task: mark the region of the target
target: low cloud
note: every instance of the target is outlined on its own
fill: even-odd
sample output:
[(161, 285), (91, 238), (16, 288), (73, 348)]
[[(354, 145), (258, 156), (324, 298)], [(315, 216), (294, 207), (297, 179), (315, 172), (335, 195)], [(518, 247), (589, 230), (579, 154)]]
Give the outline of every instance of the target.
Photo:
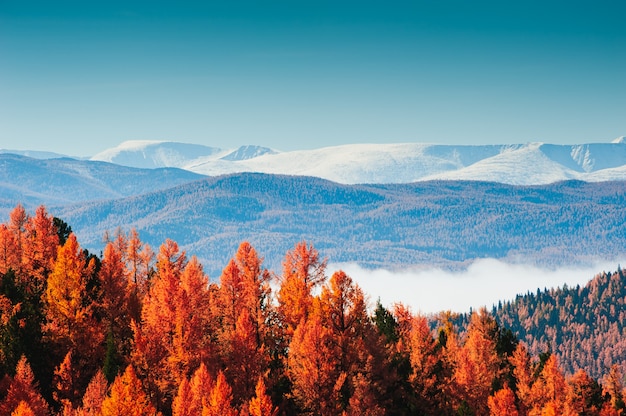
[(411, 271), (390, 271), (382, 269), (371, 270), (365, 269), (355, 264), (332, 264), (328, 269), (330, 273), (340, 269), (344, 270), (369, 296), (372, 304), (379, 298), (384, 306), (388, 307), (397, 302), (410, 306), (413, 311), (427, 314), (447, 310), (458, 312), (468, 312), (471, 307), (475, 310), (483, 306), (490, 308), (499, 301), (513, 300), (517, 295), (553, 287), (584, 285), (597, 274), (603, 271), (611, 272), (616, 270), (619, 263), (607, 261), (580, 268), (561, 268), (553, 270), (519, 264), (511, 264), (495, 259), (481, 259), (476, 261), (463, 271), (449, 271), (438, 269)]

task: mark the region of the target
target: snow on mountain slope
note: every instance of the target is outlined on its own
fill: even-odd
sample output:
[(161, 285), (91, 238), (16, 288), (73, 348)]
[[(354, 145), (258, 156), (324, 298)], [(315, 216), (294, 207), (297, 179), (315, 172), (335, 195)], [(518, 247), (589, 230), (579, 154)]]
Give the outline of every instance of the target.
[(36, 159), (50, 159), (68, 157), (67, 155), (60, 154), (52, 152), (32, 150), (16, 150), (6, 149), (0, 148), (0, 154), (14, 154), (28, 157)]
[(535, 143), (515, 149), (506, 150), (495, 156), (487, 158), (469, 166), (457, 170), (429, 176), (422, 179), (427, 180), (441, 179), (446, 180), (466, 180), (489, 181), (517, 185), (545, 184), (575, 178), (575, 172), (550, 158), (541, 151), (541, 144)]
[(314, 176), (345, 184), (366, 183), (404, 183), (416, 181), (428, 175), (459, 169), (469, 163), (498, 154), (501, 146), (447, 146), (416, 143), (404, 144), (360, 144), (336, 146), (310, 150), (295, 151), (264, 155), (259, 157), (237, 162), (233, 166), (217, 163), (213, 160), (208, 160), (203, 163), (185, 166), (197, 173), (208, 175), (222, 173), (251, 172)]
[(219, 157), (228, 154), (221, 149), (201, 145), (161, 141), (127, 141), (114, 148), (109, 149), (97, 154), (91, 158), (91, 160), (108, 162), (126, 166), (139, 168), (182, 167), (187, 164), (191, 163), (198, 158), (209, 157)]
[(222, 160), (235, 161), (242, 160), (246, 160), (258, 157), (267, 154), (273, 154), (277, 153), (276, 151), (268, 148), (257, 146), (247, 145), (241, 147), (225, 156), (220, 158)]
[(404, 183), (424, 180), (445, 179), (493, 181), (510, 184), (545, 184), (568, 179), (591, 181), (623, 178), (620, 167), (626, 166), (626, 140), (619, 138), (610, 143), (599, 143), (576, 145), (556, 145), (540, 143), (532, 143), (521, 145), (440, 145), (417, 143), (389, 144), (355, 144), (286, 152), (280, 152), (259, 146), (243, 146), (238, 149), (226, 150), (203, 146), (169, 142), (136, 141), (123, 143), (119, 146), (96, 155), (91, 160), (102, 160), (133, 167), (178, 167), (200, 174), (212, 176), (243, 172), (314, 176), (345, 184), (368, 183)]

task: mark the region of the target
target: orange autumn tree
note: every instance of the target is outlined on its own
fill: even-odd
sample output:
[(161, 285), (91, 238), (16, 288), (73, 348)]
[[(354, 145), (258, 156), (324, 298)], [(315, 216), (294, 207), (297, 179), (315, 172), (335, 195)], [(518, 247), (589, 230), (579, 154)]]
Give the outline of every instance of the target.
[(168, 361), (173, 351), (173, 346), (177, 323), (176, 315), (180, 294), (180, 277), (187, 262), (186, 253), (180, 251), (176, 242), (168, 239), (161, 246), (157, 258), (156, 271), (152, 285), (144, 301), (141, 321), (133, 326), (134, 340), (132, 362), (137, 372), (146, 384), (149, 396), (156, 402), (168, 402), (171, 398), (179, 383), (180, 371), (172, 372), (172, 368), (168, 365)]
[(553, 414), (558, 415), (563, 414), (566, 396), (566, 381), (559, 367), (557, 359), (555, 355), (551, 354), (545, 363), (539, 376), (532, 387), (533, 404), (533, 408), (529, 410), (529, 415), (535, 415), (544, 414), (548, 415)]
[(121, 255), (126, 265), (127, 275), (128, 279), (129, 307), (131, 319), (139, 322), (141, 318), (141, 311), (143, 300), (149, 289), (149, 278), (152, 271), (152, 263), (155, 256), (150, 246), (144, 243), (140, 240), (138, 232), (134, 227), (130, 232), (125, 245), (126, 251)]
[(601, 386), (583, 370), (581, 369), (567, 379), (567, 387), (565, 407), (565, 415), (599, 415), (603, 405), (603, 394)]
[[(378, 339), (374, 337), (374, 330), (372, 322), (368, 316), (363, 292), (346, 273), (340, 270), (334, 273), (329, 280), (322, 288), (321, 294), (314, 301), (314, 314), (320, 317), (323, 326), (330, 330), (330, 342), (337, 361), (337, 370), (346, 377), (342, 386), (336, 385), (339, 389), (336, 393), (341, 401), (341, 407), (346, 408), (351, 395), (352, 395), (357, 378), (373, 379), (375, 366), (372, 364), (377, 353)], [(371, 388), (375, 384), (370, 381)]]
[(8, 229), (13, 237), (12, 241), (13, 243), (12, 249), (15, 263), (12, 267), (18, 276), (23, 279), (25, 278), (23, 271), (24, 249), (26, 230), (26, 226), (28, 219), (28, 214), (22, 205), (18, 204), (10, 213), (9, 218)]
[(102, 411), (102, 405), (107, 396), (108, 388), (108, 384), (103, 372), (99, 370), (92, 379), (87, 387), (82, 399), (82, 406), (75, 411), (76, 416), (100, 416)]
[(15, 270), (19, 267), (20, 261), (18, 257), (18, 252), (14, 235), (10, 229), (6, 224), (0, 224), (0, 274), (5, 274), (10, 270)]
[(177, 394), (173, 401), (172, 410), (173, 416), (193, 416), (202, 414), (203, 403), (208, 403), (212, 391), (215, 383), (203, 362), (194, 373), (190, 380), (184, 377), (179, 386)]
[(225, 367), (225, 373), (232, 387), (235, 403), (240, 404), (247, 401), (253, 396), (256, 380), (266, 369), (270, 360), (271, 332), (268, 326), (272, 309), (270, 302), (271, 291), (269, 285), (270, 276), (268, 271), (262, 268), (262, 260), (248, 242), (243, 242), (239, 247), (235, 256), (223, 271), (220, 280), (220, 285), (217, 295), (219, 310), (216, 315), (221, 325), (218, 331), (218, 339), (222, 360)]
[(514, 392), (507, 386), (504, 387), (496, 392), (488, 398), (488, 402), (489, 414), (493, 416), (518, 416), (519, 413), (515, 403), (516, 399)]
[[(0, 403), (0, 414), (5, 415), (9, 415), (16, 411), (21, 403), (25, 403), (35, 416), (43, 416), (48, 415), (49, 411), (48, 405), (39, 392), (37, 383), (34, 375), (25, 357), (22, 357), (19, 361), (16, 368), (16, 372), (10, 384), (7, 395)], [(26, 407), (22, 405), (21, 413), (26, 412)]]
[(11, 416), (36, 416), (35, 412), (32, 410), (28, 403), (21, 401), (15, 410), (11, 414)]
[(496, 351), (497, 333), (497, 325), (494, 319), (488, 313), (485, 308), (481, 308), (479, 312), (472, 314), (467, 333), (467, 338), (464, 345), (458, 350), (453, 375), (453, 386), (460, 406), (468, 406), (480, 414), (488, 413), (487, 401), (490, 396), (493, 382), (500, 374), (500, 360)]
[(104, 399), (101, 406), (101, 412), (102, 416), (118, 416), (122, 415), (129, 416), (143, 416), (156, 414), (156, 410), (149, 400), (143, 389), (141, 382), (137, 377), (133, 367), (129, 365), (124, 372), (117, 377), (111, 386), (109, 396)]
[(315, 248), (305, 242), (299, 242), (292, 250), (288, 252), (283, 263), (283, 271), (280, 289), (278, 293), (278, 310), (285, 328), (287, 343), (301, 321), (307, 319), (312, 307), (313, 299), (312, 290), (323, 284), (326, 278), (325, 273), (327, 261), (319, 259), (319, 254)]
[(443, 377), (441, 368), (443, 366), (440, 348), (433, 336), (429, 327), (426, 317), (418, 315), (411, 318), (410, 323), (410, 328), (405, 340), (407, 344), (409, 360), (411, 367), (411, 372), (409, 376), (409, 381), (413, 390), (416, 395), (416, 405), (423, 413), (431, 413), (436, 411), (443, 403), (443, 386), (445, 382)]
[(509, 362), (512, 367), (512, 372), (515, 383), (516, 396), (518, 397), (517, 404), (520, 415), (526, 415), (530, 409), (534, 407), (535, 396), (533, 395), (532, 388), (535, 378), (533, 374), (534, 368), (530, 355), (525, 345), (520, 342), (513, 353), (509, 358)]
[(54, 342), (59, 361), (71, 350), (76, 364), (75, 369), (81, 371), (79, 384), (84, 388), (100, 363), (104, 353), (102, 346), (104, 335), (99, 322), (94, 315), (95, 304), (87, 291), (87, 281), (93, 277), (96, 265), (94, 259), (87, 260), (86, 254), (79, 245), (75, 235), (71, 234), (64, 245), (59, 247), (56, 261), (53, 269), (48, 278), (45, 296), (45, 309), (47, 321), (45, 328), (48, 338)]
[(336, 386), (340, 389), (345, 381), (346, 375), (341, 376), (339, 369), (339, 362), (333, 342), (331, 331), (323, 325), (319, 317), (313, 315), (309, 320), (301, 322), (296, 329), (289, 347), (289, 351), (287, 372), (292, 385), (292, 392), (296, 401), (305, 413), (320, 415), (330, 415), (341, 413), (341, 407)]
[(210, 392), (207, 400), (203, 402), (202, 411), (201, 416), (236, 416), (238, 412), (232, 406), (232, 399), (233, 401), (232, 391), (223, 372), (219, 372), (215, 382)]
[(157, 260), (156, 273), (149, 291), (144, 300), (141, 323), (134, 325), (134, 345), (132, 360), (140, 376), (145, 380), (149, 395), (165, 409), (170, 407), (182, 379), (197, 368), (203, 360), (208, 361), (212, 360), (208, 326), (209, 314), (208, 280), (195, 256), (188, 263), (184, 252), (180, 252), (177, 244), (168, 239), (161, 247)]
[(265, 384), (262, 377), (260, 377), (257, 382), (255, 389), (255, 395), (250, 401), (248, 407), (249, 412), (250, 416), (277, 416), (279, 410), (273, 404), (270, 397), (267, 395), (266, 388)]
[(32, 285), (37, 286), (37, 292), (42, 292), (46, 280), (53, 267), (57, 252), (57, 248), (59, 244), (59, 239), (53, 217), (48, 214), (44, 206), (37, 207), (34, 217), (28, 218), (25, 228), (25, 236), (23, 249), (25, 261), (24, 267), (24, 272), (32, 281)]

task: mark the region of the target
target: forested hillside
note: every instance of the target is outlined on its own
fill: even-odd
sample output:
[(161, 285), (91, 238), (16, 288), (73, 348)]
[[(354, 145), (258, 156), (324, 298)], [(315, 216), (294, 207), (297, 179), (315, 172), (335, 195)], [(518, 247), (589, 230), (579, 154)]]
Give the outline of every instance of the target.
[(626, 370), (626, 273), (620, 269), (613, 273), (603, 273), (596, 276), (584, 287), (551, 289), (519, 296), (513, 301), (503, 303), (494, 310), (497, 321), (514, 332), (520, 340), (525, 341), (531, 353), (535, 354), (550, 350), (558, 356), (565, 372), (571, 374), (580, 369), (588, 371), (593, 377), (601, 377), (613, 363), (621, 363), (622, 371)]
[(556, 354), (531, 354), (526, 342), (520, 342), (484, 309), (470, 315), (468, 327), (461, 332), (452, 324), (454, 316), (442, 313), (433, 332), (427, 319), (398, 304), (391, 309), (367, 304), (367, 295), (341, 270), (327, 277), (325, 260), (312, 245), (301, 241), (285, 253), (282, 270), (275, 273), (264, 268), (262, 256), (248, 241), (240, 244), (224, 267), (218, 283), (211, 283), (196, 257), (183, 252), (175, 241), (166, 238), (155, 253), (134, 230), (110, 236), (101, 257), (84, 250), (68, 225), (52, 216), (42, 206), (31, 216), (19, 205), (0, 228), (0, 413), (4, 415), (249, 415), (600, 415), (624, 415), (624, 380), (617, 365), (603, 371), (600, 384), (585, 368), (567, 376)]
[(136, 228), (148, 243), (157, 246), (166, 238), (174, 239), (185, 249), (199, 256), (211, 276), (218, 276), (240, 241), (248, 241), (264, 253), (267, 266), (277, 270), (285, 252), (300, 240), (314, 241), (322, 254), (336, 263), (353, 262), (372, 268), (403, 269), (425, 265), (453, 268), (479, 258), (487, 257), (534, 264), (556, 266), (589, 264), (598, 259), (612, 259), (623, 254), (626, 230), (626, 182), (588, 183), (572, 181), (543, 186), (522, 187), (484, 182), (427, 182), (393, 185), (342, 185), (317, 178), (256, 174), (238, 174), (197, 181), (166, 190), (123, 199), (86, 203), (57, 209), (58, 215), (70, 223), (85, 245), (95, 252), (102, 250), (102, 235), (121, 226), (126, 229)]

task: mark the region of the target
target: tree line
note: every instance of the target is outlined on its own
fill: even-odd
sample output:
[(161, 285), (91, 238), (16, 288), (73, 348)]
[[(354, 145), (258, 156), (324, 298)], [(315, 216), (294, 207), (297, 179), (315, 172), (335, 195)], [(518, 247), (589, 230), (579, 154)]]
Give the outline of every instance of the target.
[(601, 384), (582, 369), (566, 377), (554, 353), (532, 355), (524, 342), (519, 342), (510, 330), (501, 327), (486, 309), (471, 314), (466, 331), (455, 327), (451, 313), (439, 314), (435, 331), (431, 329), (428, 317), (415, 314), (399, 303), (388, 309), (379, 303), (371, 308), (364, 293), (346, 272), (338, 271), (327, 277), (326, 262), (310, 243), (300, 242), (286, 253), (280, 275), (263, 268), (263, 259), (248, 242), (241, 243), (216, 282), (209, 279), (197, 258), (182, 251), (174, 240), (166, 240), (156, 251), (142, 242), (136, 229), (108, 236), (104, 251), (99, 257), (83, 249), (67, 224), (49, 214), (42, 205), (32, 216), (18, 205), (0, 231), (0, 414), (13, 415), (268, 415), (579, 415), (624, 415), (624, 382), (617, 365), (608, 370)]

